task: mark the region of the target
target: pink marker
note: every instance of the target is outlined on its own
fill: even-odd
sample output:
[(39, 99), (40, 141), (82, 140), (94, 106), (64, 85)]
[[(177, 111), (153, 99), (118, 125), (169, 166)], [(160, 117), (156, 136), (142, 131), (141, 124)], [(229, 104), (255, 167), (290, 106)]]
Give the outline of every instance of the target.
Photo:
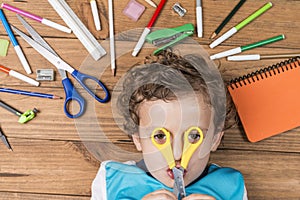
[(71, 29), (70, 29), (66, 27), (51, 21), (41, 17), (30, 13), (5, 3), (3, 3), (2, 2), (1, 7), (6, 9), (24, 16), (39, 22), (48, 26), (56, 29), (67, 33), (71, 33)]

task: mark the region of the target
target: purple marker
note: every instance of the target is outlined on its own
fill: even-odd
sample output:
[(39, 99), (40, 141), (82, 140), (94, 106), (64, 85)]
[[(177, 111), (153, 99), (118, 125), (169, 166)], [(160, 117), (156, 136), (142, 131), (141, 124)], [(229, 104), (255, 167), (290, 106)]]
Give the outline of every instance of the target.
[(1, 7), (6, 9), (24, 16), (32, 19), (46, 25), (56, 29), (67, 33), (71, 33), (71, 29), (67, 28), (68, 27), (63, 26), (51, 21), (36, 15), (30, 13), (5, 3), (3, 3), (2, 2)]

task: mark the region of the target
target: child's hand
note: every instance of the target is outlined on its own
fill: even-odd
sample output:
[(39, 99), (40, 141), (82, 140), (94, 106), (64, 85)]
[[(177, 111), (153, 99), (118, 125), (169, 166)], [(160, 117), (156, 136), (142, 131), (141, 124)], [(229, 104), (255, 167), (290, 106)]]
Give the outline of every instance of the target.
[(182, 199), (183, 200), (215, 200), (215, 198), (211, 196), (200, 194), (192, 194)]
[(177, 200), (176, 196), (171, 192), (167, 190), (158, 190), (156, 191), (155, 191), (146, 195), (141, 199), (143, 200)]

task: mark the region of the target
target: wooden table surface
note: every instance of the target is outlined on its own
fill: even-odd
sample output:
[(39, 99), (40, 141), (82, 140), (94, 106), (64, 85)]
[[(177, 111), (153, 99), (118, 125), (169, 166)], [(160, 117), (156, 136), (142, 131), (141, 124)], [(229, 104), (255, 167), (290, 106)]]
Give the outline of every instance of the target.
[[(63, 111), (64, 98), (56, 100), (0, 93), (0, 99), (21, 111), (36, 108), (40, 111), (34, 119), (26, 124), (18, 124), (18, 117), (1, 108), (0, 117), (1, 128), (13, 148), (13, 153), (0, 142), (0, 199), (89, 199), (91, 194), (91, 183), (97, 172), (100, 162), (106, 159), (139, 159), (140, 155), (135, 150), (127, 136), (123, 134), (117, 123), (113, 101), (103, 104), (94, 101), (87, 95), (88, 107), (83, 117), (75, 120), (66, 117)], [(300, 199), (300, 152), (299, 127), (268, 139), (255, 143), (248, 142), (241, 124), (225, 132), (224, 140), (217, 152), (212, 154), (211, 161), (220, 165), (232, 167), (241, 171), (245, 178), (249, 199)], [(211, 54), (271, 37), (284, 33), (287, 39), (252, 50), (248, 53), (295, 53), (300, 52), (299, 36), (300, 24), (299, 15), (300, 1), (282, 0), (273, 0), (273, 7), (238, 33), (215, 49), (209, 49), (210, 35), (238, 2), (227, 0), (203, 0), (204, 32), (204, 38), (197, 38), (195, 33), (192, 38)], [(35, 28), (66, 62), (80, 70), (99, 77), (106, 85), (114, 96), (120, 90), (116, 86), (122, 75), (133, 65), (142, 61), (145, 56), (150, 55), (154, 48), (143, 48), (138, 57), (132, 57), (129, 50), (137, 41), (124, 38), (116, 42), (117, 60), (117, 73), (114, 78), (111, 74), (108, 55), (98, 61), (93, 61), (86, 50), (74, 34), (67, 34), (48, 27), (29, 19), (27, 21)], [(95, 30), (88, 0), (78, 1), (66, 0), (69, 5), (101, 44), (109, 53), (108, 6), (108, 1), (97, 0), (102, 26), (101, 32)], [(132, 30), (140, 32), (147, 24), (155, 9), (142, 0), (138, 1), (147, 8), (138, 21), (134, 22), (122, 13), (128, 1), (114, 1), (114, 26), (116, 35), (126, 32), (129, 37)], [(188, 11), (184, 17), (180, 17), (171, 10), (172, 6), (177, 1), (168, 0), (154, 27), (167, 28), (174, 27), (188, 23), (195, 23), (195, 2), (187, 0), (178, 1)], [(0, 72), (0, 87), (19, 89), (54, 94), (65, 98), (60, 76), (57, 72), (55, 81), (43, 81), (39, 87), (34, 87)], [(224, 79), (228, 80), (281, 61), (283, 59), (275, 59), (235, 63), (222, 59), (215, 61), (223, 75)], [(57, 23), (66, 25), (46, 0), (40, 1), (36, 0), (22, 1), (5, 0), (5, 2), (44, 17)], [(17, 38), (34, 72), (30, 77), (36, 79), (36, 69), (55, 68), (19, 37)], [(267, 1), (253, 0), (248, 0), (220, 33), (223, 33), (262, 6)], [(22, 66), (11, 44), (6, 57), (0, 57), (0, 64), (25, 74)], [(10, 23), (24, 30), (13, 12), (4, 10), (6, 17)], [(0, 33), (0, 39), (8, 39), (6, 32), (1, 24)], [(153, 0), (158, 4), (160, 0)], [(79, 92), (83, 90), (78, 87)]]

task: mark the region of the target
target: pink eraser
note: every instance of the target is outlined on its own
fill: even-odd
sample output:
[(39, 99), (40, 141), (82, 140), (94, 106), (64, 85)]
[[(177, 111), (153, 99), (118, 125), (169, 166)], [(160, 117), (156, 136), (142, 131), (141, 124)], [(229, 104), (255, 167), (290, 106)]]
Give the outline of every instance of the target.
[(124, 8), (123, 13), (134, 21), (137, 21), (141, 15), (144, 11), (145, 10), (145, 6), (143, 6), (143, 5), (139, 3), (134, 0), (130, 0), (126, 7)]

